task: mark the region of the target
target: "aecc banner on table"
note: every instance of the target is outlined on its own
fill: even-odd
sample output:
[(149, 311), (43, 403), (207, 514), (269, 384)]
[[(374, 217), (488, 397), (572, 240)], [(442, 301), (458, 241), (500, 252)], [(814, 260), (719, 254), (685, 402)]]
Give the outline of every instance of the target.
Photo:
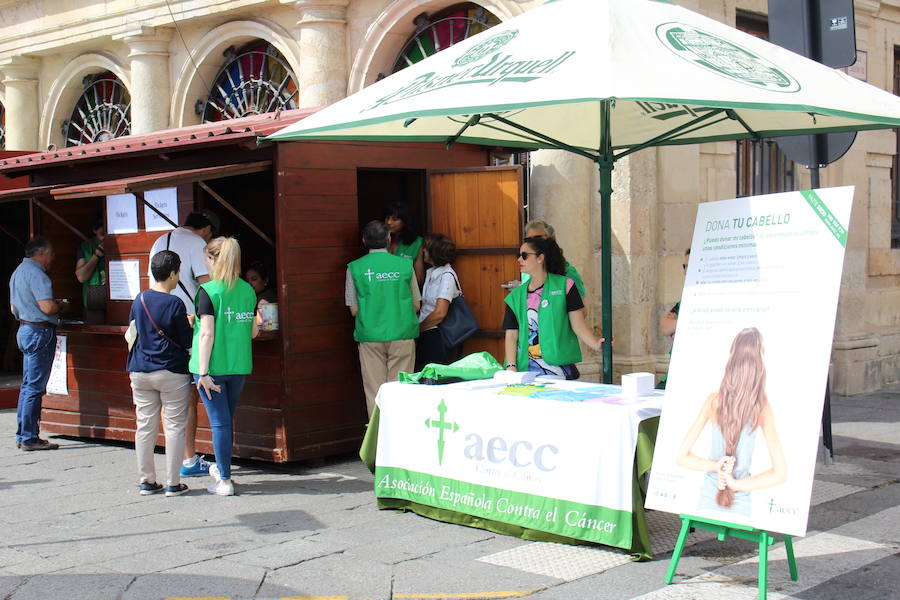
[(556, 534), (628, 548), (631, 544), (631, 483), (638, 416), (631, 424), (620, 419), (629, 411), (621, 406), (592, 403), (563, 402), (482, 392), (473, 400), (474, 391), (454, 392), (445, 388), (387, 383), (380, 394), (381, 415), (375, 476), (376, 497), (398, 498)]

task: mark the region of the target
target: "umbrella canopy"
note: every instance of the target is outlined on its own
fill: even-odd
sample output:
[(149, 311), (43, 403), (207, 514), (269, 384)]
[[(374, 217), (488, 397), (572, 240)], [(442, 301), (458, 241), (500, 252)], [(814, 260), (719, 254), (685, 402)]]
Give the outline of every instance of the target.
[[(512, 147), (564, 149), (596, 160), (601, 170), (601, 299), (604, 336), (612, 336), (610, 239), (611, 170), (615, 161), (642, 148), (661, 145), (900, 127), (900, 98), (774, 45), (676, 5), (658, 0), (557, 0), (546, 3), (396, 73), (267, 138), (271, 140), (329, 139), (460, 142)], [(611, 381), (612, 359), (610, 344), (604, 345), (604, 381)]]

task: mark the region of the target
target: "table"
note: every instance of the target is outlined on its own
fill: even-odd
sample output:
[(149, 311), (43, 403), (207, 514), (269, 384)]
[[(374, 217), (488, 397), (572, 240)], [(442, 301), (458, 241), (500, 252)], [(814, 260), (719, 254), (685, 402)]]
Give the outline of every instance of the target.
[(641, 561), (653, 557), (643, 507), (643, 475), (650, 469), (663, 394), (659, 393), (633, 400), (622, 399), (619, 386), (537, 379), (534, 385), (509, 385), (488, 380), (429, 386), (391, 382), (382, 386), (359, 454), (374, 476), (377, 507), (409, 510), (430, 518), (477, 527), (530, 540), (576, 543), (593, 542), (627, 549)]

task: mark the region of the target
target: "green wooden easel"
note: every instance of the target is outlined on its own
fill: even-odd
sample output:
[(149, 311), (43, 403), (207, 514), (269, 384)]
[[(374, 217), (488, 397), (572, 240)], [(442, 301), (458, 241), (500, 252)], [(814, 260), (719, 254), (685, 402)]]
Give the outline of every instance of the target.
[[(682, 524), (665, 579), (665, 584), (670, 584), (674, 576), (681, 553), (684, 547), (687, 535), (695, 529), (702, 529), (716, 533), (719, 541), (723, 541), (728, 537), (740, 538), (759, 543), (758, 592), (758, 600), (766, 600), (767, 594), (767, 569), (768, 547), (776, 541), (769, 532), (759, 530), (749, 526), (705, 519), (700, 519), (685, 515), (680, 515)], [(796, 581), (798, 577), (791, 536), (783, 535), (791, 580)]]

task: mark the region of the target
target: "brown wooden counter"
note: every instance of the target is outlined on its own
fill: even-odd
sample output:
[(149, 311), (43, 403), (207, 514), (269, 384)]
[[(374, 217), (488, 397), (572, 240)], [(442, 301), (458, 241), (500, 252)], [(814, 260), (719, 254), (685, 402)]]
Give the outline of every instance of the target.
[[(67, 377), (68, 395), (47, 394), (43, 400), (42, 429), (59, 434), (133, 442), (136, 423), (128, 374), (125, 370), (127, 355), (124, 326), (65, 324), (58, 329), (58, 335), (67, 337)], [(285, 459), (281, 409), (281, 335), (277, 332), (270, 332), (267, 339), (253, 342), (254, 369), (241, 396), (235, 419), (235, 456), (280, 462)], [(201, 402), (198, 412), (197, 450), (212, 455), (213, 450), (208, 420)], [(164, 437), (160, 434), (157, 444), (164, 445)]]

